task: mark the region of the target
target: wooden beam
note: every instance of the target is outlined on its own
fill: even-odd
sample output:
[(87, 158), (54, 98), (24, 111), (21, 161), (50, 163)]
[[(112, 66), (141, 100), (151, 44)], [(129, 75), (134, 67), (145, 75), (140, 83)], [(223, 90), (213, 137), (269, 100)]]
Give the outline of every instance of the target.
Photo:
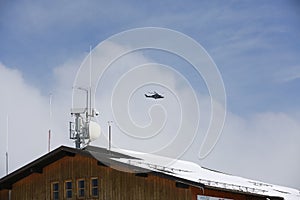
[(135, 176), (140, 177), (148, 177), (148, 174), (146, 173), (136, 173)]
[(188, 189), (189, 187), (190, 186), (186, 184), (181, 182), (175, 182), (176, 187), (179, 188)]
[(32, 167), (31, 169), (30, 167), (30, 173), (38, 173), (42, 174), (43, 172), (43, 168), (36, 167)]
[(108, 165), (100, 161), (97, 161), (97, 165), (99, 166), (110, 167)]

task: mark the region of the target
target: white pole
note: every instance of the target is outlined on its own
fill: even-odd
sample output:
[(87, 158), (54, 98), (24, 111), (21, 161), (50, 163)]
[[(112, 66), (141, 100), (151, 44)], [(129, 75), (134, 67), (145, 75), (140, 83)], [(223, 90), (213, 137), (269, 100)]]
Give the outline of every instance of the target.
[(49, 124), (48, 139), (48, 152), (50, 152), (51, 148), (51, 131), (52, 115), (52, 93), (50, 93), (49, 100), (49, 120), (50, 126)]
[(111, 151), (111, 142), (112, 138), (111, 131), (111, 125), (113, 121), (108, 121), (109, 130), (107, 131), (109, 131), (108, 135), (109, 133), (108, 138), (109, 138), (108, 145), (108, 150)]
[(9, 156), (8, 151), (9, 147), (8, 149), (9, 142), (9, 138), (8, 138), (9, 136), (8, 132), (9, 134), (9, 118), (7, 114), (7, 128), (6, 126), (7, 131), (6, 144), (6, 175), (8, 175), (9, 169)]
[(89, 108), (89, 114), (91, 117), (92, 113), (92, 112), (91, 108), (92, 110), (91, 106), (92, 107), (91, 103), (92, 105), (91, 95), (92, 79), (92, 56), (91, 51), (92, 47), (90, 45), (90, 53), (89, 68), (89, 105), (90, 103)]

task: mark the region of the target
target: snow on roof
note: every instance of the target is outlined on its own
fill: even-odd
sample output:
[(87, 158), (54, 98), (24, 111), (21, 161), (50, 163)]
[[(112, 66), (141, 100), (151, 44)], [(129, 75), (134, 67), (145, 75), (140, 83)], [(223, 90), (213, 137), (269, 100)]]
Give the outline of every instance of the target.
[(207, 186), (243, 192), (263, 195), (270, 196), (275, 196), (282, 197), (287, 200), (300, 200), (300, 191), (295, 189), (261, 182), (227, 174), (219, 172), (202, 167), (195, 163), (187, 161), (174, 159), (169, 158), (152, 154), (136, 152), (127, 150), (113, 149), (116, 151), (130, 156), (133, 158), (111, 158), (113, 160), (151, 171), (154, 171), (174, 176), (183, 179), (197, 183), (203, 184)]
[(92, 156), (101, 162), (111, 164), (111, 161), (121, 164), (120, 163), (131, 166), (139, 170), (135, 172), (156, 172), (175, 177), (182, 180), (187, 180), (188, 184), (193, 183), (197, 186), (205, 185), (206, 186), (248, 193), (256, 194), (273, 197), (281, 197), (287, 200), (300, 200), (300, 191), (295, 189), (266, 183), (248, 179), (219, 172), (202, 167), (192, 162), (165, 157), (152, 154), (131, 151), (118, 149), (114, 149), (114, 151), (110, 151), (102, 148), (89, 146), (82, 150), (70, 148), (68, 147), (62, 146), (28, 164), (0, 179), (0, 190), (10, 188), (12, 184), (42, 168), (59, 159), (65, 156), (80, 153), (84, 155)]

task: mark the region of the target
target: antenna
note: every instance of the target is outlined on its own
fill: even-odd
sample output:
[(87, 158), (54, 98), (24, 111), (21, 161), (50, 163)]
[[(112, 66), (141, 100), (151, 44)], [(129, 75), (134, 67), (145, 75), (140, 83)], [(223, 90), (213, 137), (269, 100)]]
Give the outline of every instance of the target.
[(71, 115), (75, 117), (75, 122), (70, 122), (69, 126), (70, 134), (70, 139), (73, 139), (75, 142), (75, 146), (78, 150), (80, 148), (88, 142), (85, 141), (89, 139), (88, 131), (89, 113), (88, 114), (89, 108), (89, 90), (84, 88), (78, 87), (77, 87), (73, 89), (75, 89), (82, 90), (86, 92), (86, 106), (84, 110), (83, 111), (74, 109), (72, 109), (71, 114)]
[(111, 123), (112, 125), (113, 121), (108, 121), (108, 127), (109, 131), (108, 129), (109, 133), (109, 139), (108, 143), (109, 141), (108, 145), (108, 149), (110, 152), (111, 148), (111, 138), (112, 140), (111, 135)]
[[(91, 95), (89, 93), (90, 90), (85, 88), (77, 87), (76, 89), (82, 90), (86, 92), (86, 106), (84, 110), (83, 111), (79, 109), (74, 109), (71, 113), (71, 115), (75, 117), (75, 122), (70, 122), (69, 126), (70, 134), (70, 139), (76, 140), (75, 141), (75, 147), (78, 148), (83, 148), (88, 145), (92, 141), (97, 139), (100, 135), (101, 131), (101, 127), (95, 122), (91, 119), (99, 115), (99, 113), (95, 110), (97, 109), (91, 109), (89, 103), (89, 99)], [(89, 113), (90, 109), (92, 111)]]
[(101, 131), (101, 127), (95, 122), (91, 120), (99, 114), (95, 109), (92, 108), (92, 84), (91, 80), (92, 76), (92, 66), (91, 45), (90, 48), (89, 71), (89, 86), (88, 88), (78, 87), (73, 88), (76, 89), (81, 90), (86, 92), (86, 105), (84, 109), (85, 110), (73, 108), (71, 111), (71, 115), (75, 118), (74, 122), (70, 122), (69, 126), (70, 134), (70, 139), (73, 139), (75, 142), (75, 147), (78, 148), (83, 148), (88, 145), (92, 141), (96, 139), (100, 136)]
[(92, 53), (91, 55), (92, 50), (91, 49), (92, 47), (90, 46), (90, 51), (89, 55), (90, 53), (89, 58), (90, 56), (89, 63), (89, 105), (88, 110), (89, 108), (89, 113), (87, 114), (91, 115), (92, 111), (91, 109), (92, 105), (91, 91), (92, 83)]
[(50, 122), (48, 134), (48, 152), (50, 152), (51, 144), (51, 130), (52, 114), (52, 93), (50, 93), (49, 98), (49, 120)]
[(8, 144), (9, 138), (8, 140), (9, 134), (8, 135), (9, 131), (9, 118), (7, 114), (7, 128), (6, 126), (7, 130), (6, 147), (6, 175), (8, 175), (9, 167), (9, 161), (8, 148), (9, 142)]
[(92, 62), (91, 49), (92, 48), (90, 45), (89, 59), (90, 57), (89, 62), (89, 84), (90, 88), (91, 86), (92, 81), (91, 83), (92, 72), (91, 74), (92, 69), (91, 71)]

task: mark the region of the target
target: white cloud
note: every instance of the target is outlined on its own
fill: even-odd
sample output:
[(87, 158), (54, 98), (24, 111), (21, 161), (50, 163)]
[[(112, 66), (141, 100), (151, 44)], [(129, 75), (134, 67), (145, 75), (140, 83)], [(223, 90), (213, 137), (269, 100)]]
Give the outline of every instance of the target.
[[(16, 70), (12, 70), (6, 67), (2, 64), (0, 64), (0, 82), (1, 102), (0, 106), (1, 114), (1, 138), (6, 138), (6, 116), (9, 116), (9, 146), (11, 169), (13, 169), (27, 162), (33, 158), (45, 152), (47, 148), (47, 135), (49, 124), (48, 120), (49, 118), (47, 100), (41, 95), (37, 89), (27, 84), (22, 77), (21, 73)], [(6, 143), (4, 139), (1, 142), (1, 152), (5, 151)], [(3, 162), (3, 157), (3, 152), (1, 155), (1, 159)]]
[[(286, 113), (271, 113), (260, 113), (246, 118), (229, 113), (221, 139), (213, 151), (205, 160), (199, 161), (198, 156), (203, 137), (202, 133), (206, 131), (208, 120), (200, 124), (200, 134), (196, 138), (188, 152), (184, 155), (183, 159), (195, 161), (210, 167), (237, 175), (290, 186), (299, 187), (299, 179), (296, 175), (300, 166), (299, 154), (300, 150), (298, 144), (300, 127), (297, 122), (300, 119)], [(26, 83), (23, 78), (20, 71), (12, 70), (1, 64), (0, 69), (0, 90), (2, 95), (0, 109), (2, 111), (0, 117), (1, 137), (5, 138), (6, 117), (8, 113), (10, 120), (10, 141), (9, 145), (10, 157), (10, 171), (47, 152), (47, 133), (50, 125), (53, 131), (52, 148), (61, 145), (74, 145), (68, 139), (68, 120), (70, 120), (71, 97), (71, 89), (77, 69), (81, 62), (82, 57), (67, 62), (54, 70), (56, 81), (53, 87), (53, 114), (51, 124), (49, 120), (49, 113), (48, 96), (42, 96), (36, 88)], [(119, 80), (121, 75), (134, 66), (152, 61), (140, 54), (132, 54), (126, 59), (121, 59), (122, 71), (117, 62), (99, 84), (96, 96), (98, 108), (100, 112), (99, 122), (103, 129), (103, 136), (92, 144), (107, 146), (107, 121), (114, 119), (111, 113), (110, 100), (111, 92), (115, 84)], [(146, 102), (142, 95), (153, 87), (145, 86), (136, 91), (132, 96), (134, 103), (129, 101), (132, 111), (132, 117), (141, 125), (149, 123), (148, 108), (155, 104), (155, 100)], [(178, 79), (173, 72), (165, 72), (159, 68), (145, 75), (159, 79), (168, 79), (175, 91), (185, 96), (185, 104), (189, 103), (189, 94), (185, 87), (176, 87)], [(113, 142), (120, 147), (143, 151), (143, 146), (121, 135), (113, 124)], [(200, 99), (200, 113), (203, 118), (210, 116), (208, 110), (210, 99), (204, 96), (197, 94)], [(167, 116), (170, 123), (176, 125), (178, 121), (177, 115), (181, 112), (172, 110)], [(0, 159), (5, 161), (5, 139), (0, 146)], [(176, 101), (170, 101), (166, 98), (164, 103), (169, 112), (170, 107), (177, 105)], [(165, 139), (171, 137), (174, 132), (170, 132), (162, 137), (162, 142), (157, 145), (169, 142)], [(172, 93), (157, 86), (153, 86), (157, 90), (162, 90), (168, 98)], [(0, 172), (3, 176), (5, 171), (4, 164), (0, 166)], [(190, 126), (189, 118), (185, 118), (185, 125)], [(191, 112), (193, 108), (187, 107), (187, 111)], [(97, 58), (93, 61), (97, 64)], [(144, 77), (139, 77), (141, 81)]]
[(229, 113), (222, 137), (213, 152), (202, 164), (229, 173), (263, 181), (295, 187), (299, 188), (300, 184), (299, 180), (298, 171), (300, 167), (300, 155), (299, 157), (300, 148), (299, 144), (300, 138), (300, 130), (299, 119), (285, 113), (261, 113), (253, 115), (247, 118), (237, 116), (231, 113)]
[[(295, 175), (299, 166), (299, 152), (298, 142), (300, 128), (296, 122), (298, 119), (286, 113), (269, 113), (258, 113), (249, 117), (243, 117), (230, 113), (226, 122), (225, 129), (220, 141), (212, 153), (204, 160), (200, 162), (213, 168), (226, 171), (230, 173), (264, 181), (292, 186), (293, 185), (300, 185), (298, 179)], [(107, 128), (107, 121), (113, 119), (110, 106), (112, 91), (115, 85), (120, 78), (122, 74), (129, 70), (132, 66), (136, 66), (142, 63), (152, 62), (138, 53), (122, 59), (115, 63), (99, 83), (101, 89), (98, 89), (99, 94), (99, 102), (96, 103), (100, 111), (100, 122), (102, 126)], [(124, 101), (129, 103), (133, 109), (132, 113), (133, 117), (140, 123), (146, 125), (149, 121), (148, 109), (151, 104), (140, 103), (143, 101), (143, 92), (148, 91), (149, 87), (144, 87), (138, 89), (132, 96), (134, 103), (129, 101), (130, 91), (125, 92), (123, 98), (119, 98), (118, 102)], [(114, 123), (113, 128), (113, 144), (120, 147), (134, 150), (145, 151), (149, 150), (145, 144), (140, 141), (131, 139), (121, 134)], [(139, 80), (147, 80), (148, 77), (154, 77), (160, 79), (169, 79), (174, 88), (179, 80), (174, 73), (165, 73), (161, 68), (135, 78)], [(201, 142), (202, 144), (203, 135), (199, 134), (190, 149), (183, 158), (197, 162)], [(210, 99), (205, 96), (200, 96), (200, 112), (204, 118), (209, 117), (209, 112), (205, 106), (209, 105)], [(104, 134), (101, 139), (95, 142), (94, 144), (106, 145), (106, 129), (104, 128)], [(178, 123), (175, 118), (178, 112), (174, 111), (167, 115), (174, 124)], [(186, 95), (186, 87), (176, 87), (177, 92)], [(206, 132), (207, 126), (202, 124), (200, 127), (200, 133)], [(286, 165), (290, 166), (288, 171), (282, 171)], [(160, 145), (168, 141), (162, 140), (156, 144)], [(131, 88), (130, 82), (122, 86)], [(173, 103), (166, 98), (167, 104)], [(123, 117), (128, 117), (123, 111)], [(187, 123), (191, 118), (186, 118)], [(167, 91), (167, 96), (171, 95)], [(173, 132), (168, 136), (172, 136)], [(186, 99), (189, 99), (187, 94)]]
[[(147, 140), (134, 139), (127, 136), (118, 131), (116, 121), (114, 125), (114, 145), (124, 148), (132, 148), (136, 150), (144, 151), (148, 152), (157, 150), (167, 144), (174, 136), (182, 120), (182, 125), (189, 128), (185, 133), (194, 132), (189, 130), (196, 126), (195, 120), (197, 120), (195, 107), (191, 108), (193, 103), (192, 93), (187, 91), (187, 84), (175, 71), (164, 66), (153, 65), (153, 61), (139, 53), (135, 52), (120, 58), (109, 67), (102, 76), (98, 85), (95, 104), (100, 113), (99, 121), (103, 127), (107, 127), (107, 121), (111, 120), (115, 120), (112, 114), (111, 99), (118, 83), (123, 87), (121, 96), (116, 97), (116, 105), (122, 105), (126, 108), (121, 113), (118, 109), (115, 114), (119, 115), (118, 119), (128, 119), (130, 116), (126, 109), (128, 103), (130, 115), (135, 122), (127, 122), (126, 124), (136, 123), (141, 126), (149, 125), (148, 128), (155, 124), (161, 126), (161, 121), (165, 116), (167, 120), (163, 128), (165, 132), (160, 132), (159, 137), (152, 137)], [(103, 65), (103, 62), (109, 62), (113, 52), (122, 52), (124, 47), (113, 44), (108, 44), (104, 53), (99, 53), (97, 49), (93, 53), (92, 64), (95, 68)], [(149, 100), (145, 98), (144, 93), (155, 90), (165, 94), (166, 98), (160, 101)], [(89, 66), (82, 65), (87, 69), (80, 72), (84, 75), (78, 77), (80, 85), (88, 85), (86, 78), (88, 76)], [(94, 143), (99, 144), (106, 145), (106, 139), (104, 135), (100, 140)], [(99, 74), (100, 69), (93, 70), (92, 80), (97, 80), (94, 74)], [(149, 112), (151, 107), (157, 109), (152, 109), (158, 111), (155, 116), (151, 115), (155, 113)], [(182, 111), (185, 111), (185, 117), (181, 120), (180, 116)], [(161, 110), (156, 104), (161, 104), (165, 110)], [(141, 66), (146, 63), (152, 63), (151, 66)], [(179, 90), (177, 86), (178, 82), (182, 83)], [(137, 127), (130, 126), (132, 129), (136, 130)], [(141, 136), (142, 132), (135, 133)], [(180, 103), (183, 107), (180, 111)], [(187, 113), (186, 109), (190, 109)], [(159, 129), (160, 127), (153, 126)]]
[(47, 152), (48, 146), (48, 131), (50, 127), (52, 131), (51, 140), (51, 145), (52, 149), (63, 144), (71, 144), (68, 139), (68, 126), (69, 114), (71, 103), (71, 93), (70, 91), (73, 80), (72, 72), (76, 70), (77, 63), (74, 68), (74, 61), (57, 68), (55, 72), (57, 82), (52, 91), (52, 116), (50, 119), (50, 108), (49, 101), (50, 95), (43, 96), (36, 86), (28, 84), (24, 79), (20, 71), (11, 69), (0, 63), (0, 90), (1, 94), (0, 107), (0, 135), (1, 139), (0, 150), (0, 158), (1, 162), (0, 171), (0, 176), (4, 175), (5, 171), (5, 162), (6, 140), (6, 122), (7, 115), (9, 119), (8, 143), (9, 157), (9, 170), (10, 172), (22, 166), (30, 161)]
[(300, 66), (298, 65), (294, 65), (296, 66), (287, 66), (288, 70), (279, 69), (278, 71), (274, 73), (274, 77), (275, 81), (282, 82), (288, 82), (293, 81), (300, 78)]
[[(51, 41), (50, 49), (58, 50), (51, 45), (55, 36), (62, 40), (66, 40), (62, 35), (69, 37), (80, 33), (79, 39), (86, 38), (98, 38), (112, 31), (113, 32), (135, 24), (156, 26), (175, 27), (179, 30), (183, 30), (200, 41), (206, 42), (206, 46), (228, 76), (226, 85), (232, 84), (230, 89), (234, 95), (242, 94), (235, 87), (247, 93), (247, 86), (259, 91), (261, 87), (253, 88), (253, 84), (257, 83), (261, 80), (268, 83), (269, 79), (258, 77), (276, 71), (275, 79), (284, 82), (292, 81), (300, 77), (299, 66), (292, 67), (297, 61), (297, 50), (285, 48), (291, 38), (289, 22), (295, 20), (292, 15), (286, 15), (287, 9), (279, 4), (269, 5), (246, 3), (220, 5), (216, 4), (203, 5), (203, 4), (187, 6), (188, 12), (184, 9), (172, 10), (181, 7), (170, 2), (173, 6), (152, 4), (142, 7), (121, 2), (117, 2), (119, 6), (113, 6), (109, 3), (99, 4), (94, 2), (84, 3), (80, 1), (73, 1), (67, 4), (58, 4), (52, 1), (48, 4), (34, 4), (26, 2), (17, 2), (2, 14), (6, 29), (11, 30), (10, 37), (2, 37), (9, 42), (12, 36), (18, 34), (17, 40), (24, 41), (26, 35), (34, 34), (40, 44), (40, 37), (44, 35), (46, 41)], [(11, 69), (0, 63), (0, 90), (1, 94), (0, 103), (0, 176), (5, 173), (6, 121), (6, 116), (9, 115), (9, 133), (10, 169), (12, 170), (36, 158), (47, 151), (47, 138), (48, 128), (52, 127), (52, 147), (56, 147), (62, 144), (73, 145), (68, 139), (68, 123), (71, 104), (71, 89), (75, 75), (84, 55), (82, 57), (68, 61), (54, 70), (55, 82), (51, 91), (53, 95), (52, 107), (53, 111), (52, 120), (49, 122), (49, 97), (42, 95), (36, 87), (27, 83), (20, 71)], [(299, 170), (300, 166), (299, 123), (300, 117), (292, 113), (257, 113), (248, 117), (235, 115), (229, 112), (224, 131), (219, 142), (213, 152), (204, 160), (200, 162), (210, 167), (234, 174), (300, 188)], [(104, 134), (95, 144), (107, 145), (105, 136), (106, 132), (107, 121), (112, 119), (110, 104), (100, 104), (110, 102), (110, 93), (113, 87), (105, 87), (98, 92), (100, 116), (99, 120), (103, 128)], [(153, 89), (146, 86), (143, 91), (136, 91), (131, 102), (132, 116), (139, 124), (146, 125), (150, 120), (147, 109), (155, 103), (150, 101), (135, 103), (133, 98), (140, 98), (144, 91)], [(113, 141), (121, 147), (143, 150), (143, 146), (127, 139), (114, 132)], [(183, 159), (198, 161), (198, 155), (202, 141), (204, 135), (199, 135)], [(129, 68), (124, 67), (109, 72), (103, 82), (116, 80)], [(150, 61), (146, 57), (136, 54), (123, 62), (129, 64), (137, 64)], [(206, 96), (199, 96), (200, 100), (200, 114), (207, 117), (209, 100)], [(155, 76), (159, 79), (167, 77), (172, 84), (177, 84), (171, 72), (163, 74), (158, 70), (148, 76)], [(174, 117), (180, 112), (176, 110), (167, 115), (172, 117), (169, 122), (176, 125), (178, 119)], [(164, 101), (167, 108), (177, 105), (175, 101)], [(182, 93), (188, 101), (190, 96), (184, 89), (180, 87)], [(200, 131), (204, 132), (207, 128), (206, 121), (200, 127)], [(150, 15), (146, 10), (149, 6), (154, 8)], [(277, 50), (269, 55), (270, 51), (255, 52), (261, 50)], [(246, 52), (251, 49), (255, 50), (252, 55)], [(242, 101), (253, 101), (253, 97), (248, 99), (244, 98)], [(281, 36), (283, 29), (287, 34)], [(113, 132), (117, 129), (114, 123)], [(273, 40), (274, 36), (281, 39)], [(51, 51), (46, 54), (51, 57)], [(161, 90), (159, 86), (154, 90)], [(164, 92), (168, 96), (173, 94)], [(285, 96), (277, 98), (290, 98)]]

